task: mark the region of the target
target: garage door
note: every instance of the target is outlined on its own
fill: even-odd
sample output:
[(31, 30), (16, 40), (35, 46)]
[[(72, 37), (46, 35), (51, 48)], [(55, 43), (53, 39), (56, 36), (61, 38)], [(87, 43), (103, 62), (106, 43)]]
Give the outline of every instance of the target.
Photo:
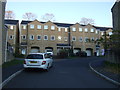
[(31, 51), (31, 53), (38, 53), (39, 51), (39, 49), (37, 48), (32, 48)]
[(91, 56), (92, 54), (91, 55), (91, 50), (86, 50), (87, 56)]

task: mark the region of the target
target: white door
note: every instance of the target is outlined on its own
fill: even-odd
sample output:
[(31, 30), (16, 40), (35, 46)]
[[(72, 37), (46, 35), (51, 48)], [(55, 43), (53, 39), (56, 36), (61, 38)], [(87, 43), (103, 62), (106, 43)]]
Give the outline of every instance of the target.
[(38, 53), (39, 51), (40, 50), (36, 48), (32, 48), (31, 51), (31, 53)]
[(91, 56), (91, 50), (86, 50), (87, 56)]
[(26, 49), (22, 49), (22, 54), (25, 55), (26, 53)]

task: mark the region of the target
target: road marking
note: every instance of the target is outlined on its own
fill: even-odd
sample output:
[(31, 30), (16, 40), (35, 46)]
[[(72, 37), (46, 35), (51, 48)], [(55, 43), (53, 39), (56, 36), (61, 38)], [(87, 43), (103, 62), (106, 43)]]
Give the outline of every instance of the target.
[(104, 75), (94, 69), (91, 65), (92, 62), (90, 62), (89, 65), (90, 68), (96, 73), (107, 80), (117, 85), (120, 85), (120, 83)]
[(0, 84), (0, 89), (1, 89), (12, 79), (17, 75), (23, 71), (23, 69), (20, 70), (10, 76)]

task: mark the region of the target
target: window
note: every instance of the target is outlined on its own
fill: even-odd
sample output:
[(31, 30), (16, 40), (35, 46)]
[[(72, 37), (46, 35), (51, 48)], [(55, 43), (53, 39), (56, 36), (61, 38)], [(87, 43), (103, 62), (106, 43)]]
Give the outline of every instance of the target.
[(112, 35), (114, 33), (110, 32), (109, 31), (109, 35)]
[(37, 25), (37, 29), (41, 29), (42, 28), (41, 25)]
[(24, 41), (26, 39), (26, 35), (23, 35), (21, 36)]
[(76, 31), (76, 28), (74, 27), (73, 26), (72, 31)]
[(72, 41), (76, 41), (76, 37), (74, 36), (72, 36)]
[(62, 39), (62, 37), (60, 36), (58, 36), (58, 40), (61, 41)]
[(14, 37), (14, 35), (10, 35), (9, 38), (11, 41)]
[(44, 40), (48, 40), (48, 36), (46, 35), (44, 35)]
[(44, 25), (44, 29), (48, 29), (48, 25)]
[(104, 35), (104, 32), (101, 32), (101, 35)]
[(37, 40), (41, 40), (41, 35), (37, 35)]
[(43, 59), (43, 55), (37, 54), (30, 54), (25, 58), (28, 59)]
[(96, 34), (98, 34), (98, 31), (96, 29)]
[(65, 28), (65, 32), (67, 32), (67, 28)]
[(30, 26), (31, 29), (34, 29), (34, 25), (32, 23)]
[(30, 35), (30, 40), (34, 40), (34, 35)]
[(79, 40), (81, 43), (83, 41), (82, 37), (80, 37)]
[(10, 26), (10, 29), (13, 30), (14, 28), (14, 26)]
[(91, 32), (94, 32), (94, 30), (95, 29), (91, 28)]
[(86, 36), (84, 40), (86, 41), (84, 42), (86, 42), (90, 41), (89, 40), (88, 36), (87, 38)]
[(26, 25), (23, 25), (23, 29), (26, 29)]
[(82, 28), (79, 28), (79, 31), (82, 32)]
[(89, 29), (85, 28), (85, 32), (88, 32), (88, 30)]
[(93, 36), (91, 39), (91, 41), (94, 41), (95, 40)]
[(59, 26), (58, 31), (61, 31), (61, 28)]
[(64, 41), (68, 41), (68, 37), (64, 37)]
[(52, 35), (51, 38), (51, 40), (55, 40), (55, 36)]
[(55, 26), (51, 26), (51, 30), (55, 30)]

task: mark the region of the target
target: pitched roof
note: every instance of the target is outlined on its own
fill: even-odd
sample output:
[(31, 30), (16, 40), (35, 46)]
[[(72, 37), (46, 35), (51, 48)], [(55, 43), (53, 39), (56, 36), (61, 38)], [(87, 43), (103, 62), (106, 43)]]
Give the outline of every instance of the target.
[(105, 31), (109, 29), (113, 29), (110, 27), (102, 27), (94, 26), (95, 28), (100, 30), (101, 31)]
[[(57, 25), (59, 27), (69, 27), (75, 24), (62, 23), (53, 22), (53, 24)], [(110, 27), (105, 27), (93, 26), (94, 28), (99, 29), (101, 30), (99, 31), (105, 31), (109, 29), (113, 29)], [(33, 21), (26, 21), (22, 20), (21, 24), (27, 24)], [(40, 20), (40, 23), (47, 23), (45, 22), (41, 22)], [(85, 25), (79, 24), (82, 26), (87, 26)]]
[(19, 20), (12, 20), (6, 19), (4, 20), (5, 24), (11, 24), (15, 25), (19, 23)]

